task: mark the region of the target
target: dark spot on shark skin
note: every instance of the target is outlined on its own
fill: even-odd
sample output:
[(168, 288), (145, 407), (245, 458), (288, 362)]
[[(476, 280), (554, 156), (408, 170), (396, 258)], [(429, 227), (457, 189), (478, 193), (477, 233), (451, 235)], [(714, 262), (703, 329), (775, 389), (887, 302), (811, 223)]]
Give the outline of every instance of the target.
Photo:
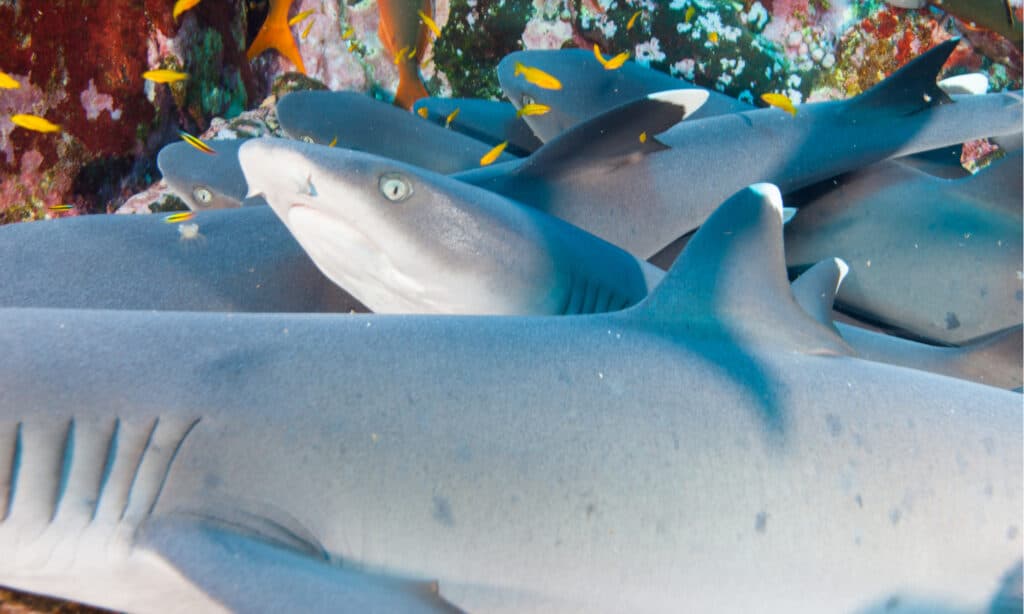
[(946, 327), (947, 330), (952, 330), (957, 328), (960, 326), (960, 322), (955, 313), (951, 312), (947, 312), (945, 319)]
[(1019, 534), (1019, 530), (1017, 526), (1012, 525), (1007, 528), (1006, 534), (1008, 541), (1012, 541), (1016, 540)]
[(986, 437), (981, 440), (981, 442), (987, 454), (991, 456), (995, 454), (995, 444), (993, 438), (989, 437)]
[(585, 509), (586, 516), (589, 520), (596, 511), (596, 503), (588, 503)]
[(843, 431), (843, 427), (840, 418), (833, 414), (827, 414), (825, 417), (829, 432), (833, 437), (837, 437), (841, 435)]
[(757, 533), (764, 534), (766, 530), (768, 515), (766, 511), (761, 511), (756, 515), (755, 520), (755, 530)]
[(863, 500), (861, 495), (857, 494), (854, 499), (858, 507), (862, 509), (863, 507)]
[(897, 508), (893, 508), (889, 513), (889, 518), (891, 523), (895, 526), (899, 524), (902, 515), (901, 511)]
[(433, 506), (432, 515), (434, 519), (444, 526), (452, 528), (455, 524), (450, 504), (446, 498), (435, 495), (433, 498)]
[(988, 291), (987, 287), (982, 287), (979, 291), (979, 296), (983, 298), (987, 296), (988, 295)]
[(892, 611), (899, 607), (900, 603), (900, 598), (897, 596), (891, 596), (886, 602), (884, 607), (886, 611)]

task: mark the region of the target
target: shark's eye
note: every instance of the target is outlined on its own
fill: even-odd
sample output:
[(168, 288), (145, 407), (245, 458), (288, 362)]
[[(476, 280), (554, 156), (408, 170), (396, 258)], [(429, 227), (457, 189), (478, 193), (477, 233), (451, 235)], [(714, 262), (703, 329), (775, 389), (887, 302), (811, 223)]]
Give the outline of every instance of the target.
[(528, 94), (523, 94), (521, 102), (522, 108), (536, 103), (536, 101), (533, 97)]
[(412, 187), (410, 183), (400, 175), (394, 174), (386, 174), (381, 176), (379, 183), (379, 188), (382, 194), (389, 200), (395, 202), (399, 202), (408, 198), (412, 193)]
[(301, 137), (301, 140), (306, 143), (310, 143), (310, 144), (314, 143), (314, 139), (311, 136), (305, 135)]
[(204, 187), (197, 187), (193, 189), (193, 195), (196, 201), (204, 205), (209, 204), (213, 200), (213, 196), (212, 192), (208, 189)]

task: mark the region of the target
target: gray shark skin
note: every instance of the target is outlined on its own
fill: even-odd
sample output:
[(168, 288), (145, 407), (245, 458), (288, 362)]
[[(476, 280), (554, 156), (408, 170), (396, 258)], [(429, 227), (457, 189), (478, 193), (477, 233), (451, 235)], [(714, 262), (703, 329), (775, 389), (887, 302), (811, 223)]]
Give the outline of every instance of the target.
[[(762, 109), (681, 122), (652, 139), (662, 145), (661, 149), (630, 147), (639, 140), (633, 130), (616, 132), (615, 126), (623, 119), (616, 109), (574, 127), (523, 160), (457, 174), (458, 178), (502, 194), (577, 225), (645, 259), (698, 226), (728, 194), (756, 181), (770, 181), (787, 192), (881, 160), (926, 151), (981, 137), (1019, 132), (1022, 106), (1019, 92), (957, 98), (955, 104), (935, 104), (948, 99), (934, 83), (935, 75), (955, 44), (943, 44), (920, 56), (869, 91), (847, 101), (803, 104), (795, 117), (777, 109)], [(590, 154), (594, 151), (617, 151), (616, 157)], [(591, 135), (604, 132), (600, 147)]]
[(209, 140), (208, 145), (218, 153), (212, 155), (202, 152), (185, 142), (176, 142), (162, 148), (158, 155), (157, 164), (169, 188), (186, 203), (191, 210), (198, 211), (266, 204), (261, 198), (246, 199), (246, 182), (237, 161), (237, 151), (245, 139)]
[(1022, 156), (1019, 151), (968, 178), (951, 180), (938, 178), (899, 164), (877, 165), (840, 178), (832, 189), (803, 201), (792, 201), (801, 208), (785, 230), (787, 263), (798, 271), (828, 256), (842, 257), (853, 272), (838, 292), (837, 305), (846, 312), (869, 315), (870, 319), (921, 338), (956, 345), (1021, 323), (1022, 299), (1021, 263), (1024, 256), (1022, 245)]
[[(493, 146), (503, 142), (509, 142), (505, 152), (518, 156), (527, 155), (541, 146), (542, 142), (537, 138), (523, 119), (517, 115), (517, 110), (511, 103), (480, 99), (428, 97), (418, 100), (413, 107), (415, 113), (425, 112), (429, 120), (437, 124)], [(448, 118), (457, 111), (455, 117), (448, 123)]]
[[(642, 305), (614, 314), (546, 318), (104, 312), (25, 309), (0, 310), (0, 468), (6, 512), (0, 525), (0, 584), (130, 611), (274, 609), (285, 599), (309, 611), (435, 611), (449, 604), (467, 611), (862, 611), (890, 603), (897, 612), (925, 603), (965, 609), (982, 607), (1019, 563), (1022, 492), (1020, 396), (1008, 392), (845, 356), (832, 331), (814, 322), (790, 296), (782, 253), (779, 193), (759, 187), (740, 192), (707, 221), (663, 284)], [(338, 599), (318, 602), (319, 589)]]
[[(691, 83), (628, 61), (619, 69), (607, 70), (599, 63), (591, 51), (579, 49), (533, 50), (513, 52), (501, 60), (496, 69), (499, 82), (506, 96), (518, 110), (531, 101), (548, 105), (552, 110), (546, 114), (529, 116), (522, 118), (542, 142), (550, 141), (577, 124), (628, 101), (661, 91), (687, 88), (704, 89)], [(749, 110), (751, 106), (736, 99), (709, 89), (709, 101), (694, 115), (694, 119)], [(516, 63), (541, 69), (560, 80), (563, 89), (557, 90), (543, 89), (514, 74)]]
[(246, 144), (238, 154), (252, 194), (261, 194), (323, 273), (377, 313), (510, 314), (574, 314), (617, 310), (639, 302), (661, 277), (660, 271), (639, 262), (626, 252), (564, 222), (487, 191), (429, 171), (370, 154), (280, 139), (258, 139)]
[[(285, 134), (290, 138), (323, 145), (334, 143), (340, 147), (369, 152), (446, 174), (479, 167), (481, 158), (492, 148), (475, 139), (441, 127), (414, 114), (356, 92), (300, 91), (285, 95), (277, 104), (278, 119)], [(498, 161), (516, 160), (515, 156), (502, 153)]]
[(1024, 341), (1020, 324), (963, 347), (939, 347), (900, 338), (863, 327), (834, 320), (833, 304), (836, 293), (840, 288), (849, 271), (847, 264), (840, 259), (832, 258), (815, 264), (792, 283), (792, 288), (797, 302), (820, 323), (834, 328), (856, 352), (857, 356), (865, 359), (937, 373), (1011, 390), (1019, 390), (1024, 383), (1022, 356)]
[(185, 240), (175, 225), (164, 223), (165, 215), (86, 216), (0, 227), (0, 257), (7, 265), (0, 270), (0, 306), (106, 309), (291, 312), (320, 311), (333, 312), (366, 311), (364, 307), (320, 273), (268, 207), (246, 207), (242, 209), (198, 212), (191, 222), (199, 226), (199, 236)]

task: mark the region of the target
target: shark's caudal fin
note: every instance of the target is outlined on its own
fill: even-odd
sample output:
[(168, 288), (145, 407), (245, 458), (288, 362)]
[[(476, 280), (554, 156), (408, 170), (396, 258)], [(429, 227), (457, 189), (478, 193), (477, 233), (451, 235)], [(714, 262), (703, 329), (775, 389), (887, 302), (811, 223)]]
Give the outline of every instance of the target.
[(849, 101), (851, 108), (859, 109), (884, 108), (888, 111), (899, 109), (905, 114), (911, 114), (934, 105), (952, 103), (952, 99), (946, 94), (936, 81), (939, 73), (946, 61), (959, 43), (959, 38), (953, 38), (938, 45), (909, 62), (885, 79), (867, 91)]
[(838, 258), (832, 258), (817, 263), (797, 278), (791, 285), (794, 296), (798, 304), (813, 318), (822, 325), (835, 330), (832, 313), (832, 309), (836, 293), (849, 270), (848, 265), (842, 260)]
[(644, 301), (628, 312), (630, 316), (647, 320), (662, 330), (689, 329), (712, 323), (734, 331), (742, 330), (751, 335), (765, 334), (781, 339), (792, 349), (809, 353), (853, 353), (834, 330), (820, 324), (799, 306), (791, 290), (784, 261), (782, 232), (783, 220), (782, 197), (777, 187), (771, 184), (755, 184), (738, 192), (719, 207), (697, 231), (664, 279)]
[(534, 176), (559, 173), (571, 168), (596, 164), (615, 164), (632, 155), (643, 155), (668, 148), (653, 137), (690, 116), (707, 101), (708, 93), (700, 89), (681, 89), (654, 93), (621, 105), (577, 125), (543, 145), (523, 162), (518, 171), (522, 175)]

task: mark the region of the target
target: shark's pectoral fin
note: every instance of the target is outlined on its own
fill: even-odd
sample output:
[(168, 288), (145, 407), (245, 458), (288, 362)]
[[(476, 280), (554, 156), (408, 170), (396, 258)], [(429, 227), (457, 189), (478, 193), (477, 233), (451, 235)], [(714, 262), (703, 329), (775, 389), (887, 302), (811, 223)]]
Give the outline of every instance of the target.
[(544, 145), (527, 158), (519, 167), (518, 174), (529, 177), (558, 174), (589, 166), (611, 166), (628, 163), (630, 156), (641, 156), (668, 149), (654, 137), (692, 114), (706, 102), (709, 93), (700, 89), (681, 89), (654, 93), (619, 106), (578, 124)]
[(436, 583), (400, 579), (346, 568), (317, 557), (238, 532), (212, 522), (183, 517), (147, 523), (138, 545), (159, 555), (212, 601), (230, 611), (243, 612), (458, 612), (439, 596)]
[(791, 285), (794, 296), (798, 304), (812, 317), (822, 325), (835, 330), (832, 314), (832, 309), (835, 297), (842, 282), (849, 270), (848, 265), (842, 260), (837, 258), (820, 261), (798, 277)]
[(935, 105), (952, 103), (952, 100), (936, 81), (939, 73), (946, 61), (959, 43), (960, 38), (953, 38), (938, 45), (912, 60), (885, 79), (867, 91), (851, 100), (851, 109), (883, 108), (889, 111), (898, 110), (906, 114), (911, 114)]
[(784, 260), (782, 232), (784, 214), (781, 195), (777, 187), (771, 184), (756, 184), (742, 190), (723, 203), (694, 234), (664, 279), (642, 303), (624, 313), (629, 317), (651, 322), (663, 331), (709, 326), (751, 336), (769, 335), (777, 342), (795, 351), (820, 354), (854, 354), (834, 329), (815, 320), (798, 304), (790, 287)]

